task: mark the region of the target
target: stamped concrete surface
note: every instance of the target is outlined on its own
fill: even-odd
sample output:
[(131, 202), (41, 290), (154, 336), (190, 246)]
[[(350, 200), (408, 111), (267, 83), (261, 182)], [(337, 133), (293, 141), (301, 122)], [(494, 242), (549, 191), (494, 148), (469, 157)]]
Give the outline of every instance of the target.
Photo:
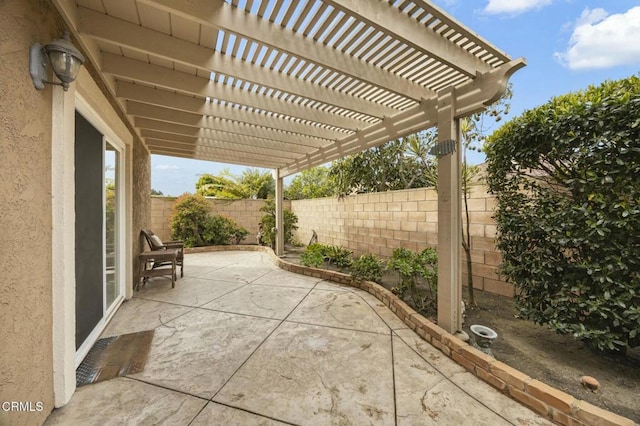
[(267, 255), (259, 252), (188, 253), (185, 258), (185, 276), (177, 281), (175, 290), (165, 278), (154, 278), (119, 309), (103, 335), (109, 336), (151, 329), (156, 329), (146, 368), (141, 373), (79, 388), (68, 405), (53, 412), (46, 423), (54, 425), (119, 425), (123, 424), (212, 425), (541, 425), (550, 423), (476, 378), (407, 328), (395, 315), (374, 297), (361, 290), (287, 272), (276, 268)]

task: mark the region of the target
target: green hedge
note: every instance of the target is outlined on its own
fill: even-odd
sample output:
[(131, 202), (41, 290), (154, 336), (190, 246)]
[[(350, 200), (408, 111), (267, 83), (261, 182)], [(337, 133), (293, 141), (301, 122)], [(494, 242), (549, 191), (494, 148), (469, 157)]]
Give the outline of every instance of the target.
[(500, 273), (519, 290), (517, 299), (521, 314), (537, 323), (546, 324), (560, 333), (570, 333), (598, 348), (623, 351), (640, 344), (640, 78), (634, 76), (623, 80), (604, 83), (600, 86), (556, 98), (506, 124), (490, 137), (486, 146), (488, 165), (488, 184), (498, 201), (496, 219), (498, 228), (497, 245), (504, 255)]

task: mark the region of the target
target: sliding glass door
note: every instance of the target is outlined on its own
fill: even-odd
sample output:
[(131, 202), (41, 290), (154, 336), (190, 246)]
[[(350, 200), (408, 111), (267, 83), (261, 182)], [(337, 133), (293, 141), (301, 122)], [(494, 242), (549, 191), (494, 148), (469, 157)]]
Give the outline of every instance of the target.
[(123, 152), (106, 138), (97, 128), (79, 113), (76, 113), (75, 170), (76, 256), (76, 360), (83, 358), (103, 330), (107, 320), (124, 298), (123, 275), (124, 264), (123, 260), (124, 240), (123, 233), (122, 160)]
[(104, 154), (104, 208), (105, 222), (104, 227), (105, 233), (105, 312), (109, 312), (111, 307), (121, 294), (119, 278), (119, 271), (121, 267), (119, 259), (119, 239), (118, 235), (120, 226), (119, 220), (120, 201), (119, 203), (120, 188), (120, 184), (118, 176), (120, 167), (119, 162), (119, 153), (113, 145), (106, 140)]

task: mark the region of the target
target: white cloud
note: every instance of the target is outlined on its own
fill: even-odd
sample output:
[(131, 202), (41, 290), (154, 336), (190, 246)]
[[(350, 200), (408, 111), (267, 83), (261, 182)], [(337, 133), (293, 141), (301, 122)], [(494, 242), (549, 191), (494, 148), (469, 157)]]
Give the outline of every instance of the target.
[(555, 58), (564, 65), (575, 70), (603, 68), (609, 68), (622, 65), (640, 64), (640, 7), (634, 7), (624, 13), (609, 15), (601, 8), (590, 10), (586, 8), (576, 22), (567, 49), (563, 52), (554, 53)]
[(539, 9), (551, 4), (553, 0), (489, 0), (487, 5), (484, 10), (485, 13), (490, 14), (501, 14), (516, 15), (535, 9)]
[(166, 165), (158, 165), (154, 168), (156, 168), (156, 170), (162, 170), (164, 171), (169, 170), (179, 170), (180, 168), (179, 166), (173, 165), (168, 165), (164, 164)]

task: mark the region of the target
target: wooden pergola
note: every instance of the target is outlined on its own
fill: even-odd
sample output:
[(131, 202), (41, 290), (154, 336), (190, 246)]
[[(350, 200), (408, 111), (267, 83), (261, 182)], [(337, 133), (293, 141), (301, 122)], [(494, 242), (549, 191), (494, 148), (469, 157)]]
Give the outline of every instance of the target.
[[(461, 330), (460, 303), (460, 159), (458, 119), (479, 111), (502, 96), (510, 76), (525, 64), (524, 59), (512, 59), (427, 0), (112, 0), (52, 0), (109, 91), (151, 153), (274, 169), (276, 180), (276, 227), (283, 230), (282, 199), (283, 177), (437, 125), (440, 142), (455, 141), (459, 149), (439, 157), (438, 324), (452, 333)], [(278, 232), (276, 252), (283, 253), (283, 232)]]

